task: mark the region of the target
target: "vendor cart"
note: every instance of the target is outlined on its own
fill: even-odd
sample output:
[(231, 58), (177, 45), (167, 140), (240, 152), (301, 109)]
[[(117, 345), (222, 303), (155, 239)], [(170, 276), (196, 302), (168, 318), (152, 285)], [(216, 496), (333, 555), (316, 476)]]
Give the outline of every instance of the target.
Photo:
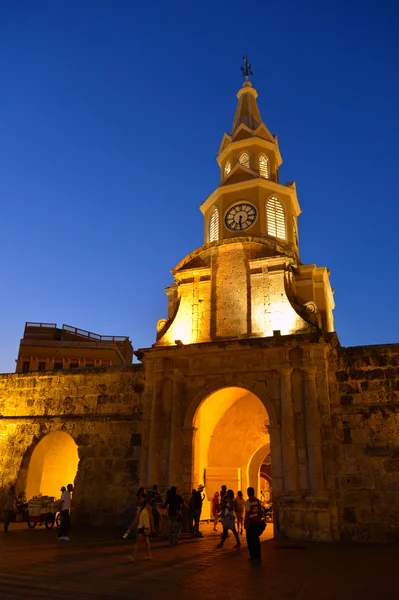
[(44, 496), (29, 500), (28, 505), (27, 523), (29, 528), (33, 528), (37, 525), (41, 526), (44, 524), (47, 529), (52, 529), (55, 523), (59, 525), (59, 507), (59, 502), (54, 502), (54, 497)]

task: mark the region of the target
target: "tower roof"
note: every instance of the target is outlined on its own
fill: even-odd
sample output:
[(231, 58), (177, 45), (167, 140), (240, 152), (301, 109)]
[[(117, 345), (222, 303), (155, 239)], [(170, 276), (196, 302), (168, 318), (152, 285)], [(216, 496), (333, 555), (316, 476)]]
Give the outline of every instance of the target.
[(254, 131), (261, 125), (262, 121), (259, 109), (256, 101), (258, 94), (256, 90), (252, 87), (252, 84), (247, 78), (242, 87), (237, 94), (238, 101), (231, 133), (233, 136), (242, 123), (251, 130)]

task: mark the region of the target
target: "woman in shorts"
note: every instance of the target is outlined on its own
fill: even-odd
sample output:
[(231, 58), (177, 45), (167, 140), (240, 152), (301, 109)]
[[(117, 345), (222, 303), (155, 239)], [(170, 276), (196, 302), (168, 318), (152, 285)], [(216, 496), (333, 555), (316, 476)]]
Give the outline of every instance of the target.
[(152, 529), (152, 512), (151, 507), (149, 503), (149, 499), (147, 498), (142, 502), (141, 510), (139, 515), (137, 532), (138, 536), (137, 541), (135, 545), (131, 559), (134, 561), (136, 559), (139, 549), (142, 545), (146, 545), (147, 555), (143, 557), (146, 561), (152, 558), (151, 554), (151, 550), (149, 537)]

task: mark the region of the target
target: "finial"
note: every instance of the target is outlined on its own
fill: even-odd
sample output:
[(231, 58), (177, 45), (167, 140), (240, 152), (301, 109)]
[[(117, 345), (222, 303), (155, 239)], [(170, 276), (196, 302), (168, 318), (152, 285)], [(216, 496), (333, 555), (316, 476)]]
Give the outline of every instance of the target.
[(243, 74), (243, 75), (248, 82), (249, 79), (249, 75), (253, 76), (253, 71), (252, 73), (251, 65), (248, 61), (248, 57), (246, 56), (242, 56), (243, 59), (245, 67), (243, 66), (241, 66), (241, 70)]

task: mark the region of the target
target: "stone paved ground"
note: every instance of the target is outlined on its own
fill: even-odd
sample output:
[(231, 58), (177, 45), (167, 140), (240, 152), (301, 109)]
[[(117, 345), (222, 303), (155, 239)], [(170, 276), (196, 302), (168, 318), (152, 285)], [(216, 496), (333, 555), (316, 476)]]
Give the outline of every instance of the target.
[(127, 559), (133, 545), (131, 541), (125, 542), (110, 532), (94, 531), (73, 531), (72, 542), (57, 542), (55, 532), (38, 529), (30, 531), (22, 524), (17, 524), (7, 536), (0, 530), (0, 600), (56, 599), (89, 600), (148, 600), (157, 598), (179, 600), (245, 600), (249, 599), (286, 600), (347, 600), (360, 599), (387, 600), (399, 598), (397, 579), (399, 552), (398, 546), (279, 543), (267, 538), (273, 534), (270, 525), (262, 543), (263, 561), (259, 567), (248, 562), (246, 549), (233, 550), (234, 539), (228, 538), (223, 550), (214, 550), (218, 539), (209, 526), (204, 525), (205, 537), (198, 540), (184, 540), (175, 548), (168, 548), (164, 542), (153, 543), (153, 560), (133, 563)]

